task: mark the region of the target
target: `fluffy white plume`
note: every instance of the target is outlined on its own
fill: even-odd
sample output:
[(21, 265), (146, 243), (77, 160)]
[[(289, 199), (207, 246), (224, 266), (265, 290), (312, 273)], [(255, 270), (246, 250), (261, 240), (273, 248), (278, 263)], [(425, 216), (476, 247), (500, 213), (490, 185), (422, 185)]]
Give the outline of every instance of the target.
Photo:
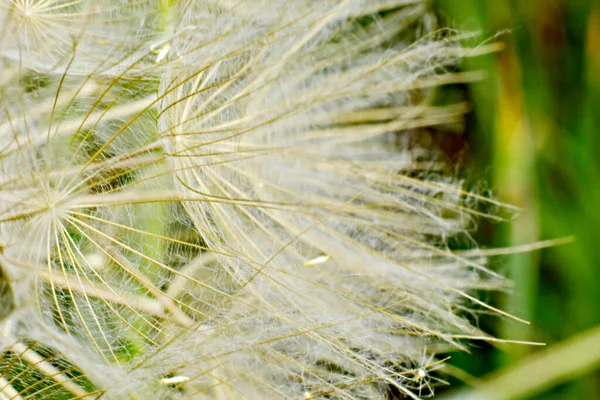
[(437, 30), (424, 0), (243, 0), (121, 1), (0, 0), (0, 270), (1, 320), (0, 394), (13, 398), (111, 398), (386, 399), (395, 396), (415, 398), (431, 395), (437, 381), (435, 353), (462, 348), (461, 339), (488, 337), (470, 324), (464, 310), (485, 308), (501, 314), (472, 296), (472, 289), (501, 289), (504, 280), (485, 269), (483, 258), (451, 252), (448, 240), (473, 228), (478, 213), (469, 206), (481, 198), (464, 190), (460, 181), (445, 175), (434, 152), (401, 144), (402, 132), (461, 120), (465, 105), (434, 105), (433, 88), (478, 76), (450, 71), (460, 58), (482, 52), (461, 48), (458, 36)]

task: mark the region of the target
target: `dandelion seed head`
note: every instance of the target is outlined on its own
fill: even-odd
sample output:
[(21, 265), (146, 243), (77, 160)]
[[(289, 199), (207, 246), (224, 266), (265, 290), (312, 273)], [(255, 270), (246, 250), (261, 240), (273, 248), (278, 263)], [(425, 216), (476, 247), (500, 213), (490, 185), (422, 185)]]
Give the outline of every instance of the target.
[(479, 197), (465, 190), (460, 180), (444, 175), (444, 164), (432, 151), (402, 142), (409, 132), (461, 119), (465, 106), (433, 106), (433, 88), (467, 79), (449, 70), (464, 52), (452, 36), (439, 40), (424, 2), (335, 0), (330, 1), (182, 2), (54, 0), (34, 2), (8, 1), (0, 3), (0, 17), (7, 29), (0, 42), (0, 267), (11, 305), (2, 321), (3, 366), (17, 360), (34, 372), (21, 378), (24, 397), (38, 398), (53, 387), (61, 397), (106, 394), (113, 397), (174, 398), (299, 398), (384, 399), (390, 387), (413, 399), (432, 389), (434, 355), (426, 352), (425, 342), (440, 352), (460, 346), (459, 339), (480, 333), (458, 312), (477, 300), (468, 294), (474, 289), (500, 287), (503, 280), (485, 269), (483, 257), (466, 257), (448, 250), (448, 240), (471, 230), (478, 215), (469, 207)]

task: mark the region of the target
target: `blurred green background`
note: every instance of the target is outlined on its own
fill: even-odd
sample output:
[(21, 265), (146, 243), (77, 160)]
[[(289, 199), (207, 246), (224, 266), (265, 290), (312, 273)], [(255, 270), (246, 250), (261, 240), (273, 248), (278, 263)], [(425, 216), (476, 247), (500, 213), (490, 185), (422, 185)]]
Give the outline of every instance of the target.
[[(468, 59), (460, 68), (486, 71), (487, 79), (462, 87), (463, 94), (474, 108), (467, 121), (466, 136), (469, 166), (488, 182), (495, 197), (524, 209), (510, 224), (490, 224), (482, 227), (479, 240), (489, 246), (513, 246), (545, 240), (575, 236), (575, 242), (538, 251), (493, 258), (490, 263), (494, 269), (504, 272), (514, 283), (513, 294), (492, 296), (489, 301), (532, 324), (526, 325), (504, 320), (481, 318), (481, 327), (498, 337), (548, 343), (546, 347), (510, 345), (500, 349), (479, 343), (470, 355), (453, 354), (450, 362), (474, 377), (470, 383), (477, 386), (477, 379), (522, 363), (535, 351), (552, 352), (555, 344), (600, 324), (600, 275), (598, 268), (600, 253), (600, 139), (600, 1), (588, 0), (436, 0), (435, 4), (443, 25), (462, 30), (480, 30), (479, 40), (501, 41), (505, 44), (504, 50), (487, 56)], [(577, 351), (566, 351), (551, 364), (542, 363), (548, 370), (565, 368), (569, 365), (586, 364), (585, 373), (579, 372), (562, 381), (557, 378), (535, 394), (529, 394), (520, 398), (543, 399), (600, 399), (600, 377), (597, 366), (600, 350), (600, 334), (583, 350), (592, 360), (585, 359)], [(520, 374), (536, 379), (535, 371), (523, 370)]]

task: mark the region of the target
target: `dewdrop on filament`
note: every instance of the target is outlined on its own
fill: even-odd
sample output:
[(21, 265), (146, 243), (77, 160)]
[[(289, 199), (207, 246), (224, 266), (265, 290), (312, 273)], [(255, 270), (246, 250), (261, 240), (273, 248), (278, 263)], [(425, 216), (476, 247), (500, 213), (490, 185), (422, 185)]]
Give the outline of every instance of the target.
[(427, 375), (426, 371), (423, 369), (419, 369), (415, 375), (414, 380), (417, 381), (425, 378)]
[(304, 263), (305, 268), (306, 267), (310, 267), (318, 265), (324, 263), (330, 259), (331, 257), (328, 255), (323, 255), (316, 257), (309, 260)]
[(190, 378), (186, 376), (173, 376), (175, 377), (163, 378), (160, 380), (160, 384), (163, 385), (178, 384), (187, 382), (191, 379)]
[(163, 45), (158, 53), (156, 58), (155, 61), (156, 63), (160, 63), (167, 55), (171, 47), (171, 44), (168, 42)]

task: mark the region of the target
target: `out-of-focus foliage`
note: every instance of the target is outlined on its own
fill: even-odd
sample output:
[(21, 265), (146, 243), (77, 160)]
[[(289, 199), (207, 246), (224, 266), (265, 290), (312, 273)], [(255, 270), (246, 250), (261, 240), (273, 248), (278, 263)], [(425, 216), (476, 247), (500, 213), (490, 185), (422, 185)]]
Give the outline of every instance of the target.
[[(546, 0), (438, 0), (439, 12), (449, 25), (459, 29), (480, 30), (483, 38), (497, 38), (506, 44), (504, 51), (466, 62), (465, 69), (484, 69), (489, 78), (465, 87), (465, 96), (472, 101), (474, 109), (467, 126), (467, 135), (470, 146), (469, 158), (476, 170), (484, 172), (499, 198), (523, 208), (521, 215), (511, 224), (494, 225), (482, 231), (482, 241), (493, 245), (508, 246), (573, 235), (576, 239), (573, 243), (536, 252), (519, 254), (495, 260), (496, 267), (504, 270), (515, 283), (512, 295), (495, 298), (506, 310), (531, 321), (531, 326), (480, 319), (480, 324), (495, 331), (500, 337), (544, 342), (551, 345), (600, 323), (600, 276), (597, 258), (599, 213), (600, 164), (598, 160), (600, 115), (597, 109), (600, 102), (600, 3), (592, 1)], [(484, 346), (473, 349), (477, 357), (453, 356), (453, 363), (478, 378), (504, 366), (517, 364), (527, 353), (537, 351), (535, 347), (512, 346), (500, 349)], [(600, 399), (600, 375), (596, 372), (536, 395), (534, 399)]]

